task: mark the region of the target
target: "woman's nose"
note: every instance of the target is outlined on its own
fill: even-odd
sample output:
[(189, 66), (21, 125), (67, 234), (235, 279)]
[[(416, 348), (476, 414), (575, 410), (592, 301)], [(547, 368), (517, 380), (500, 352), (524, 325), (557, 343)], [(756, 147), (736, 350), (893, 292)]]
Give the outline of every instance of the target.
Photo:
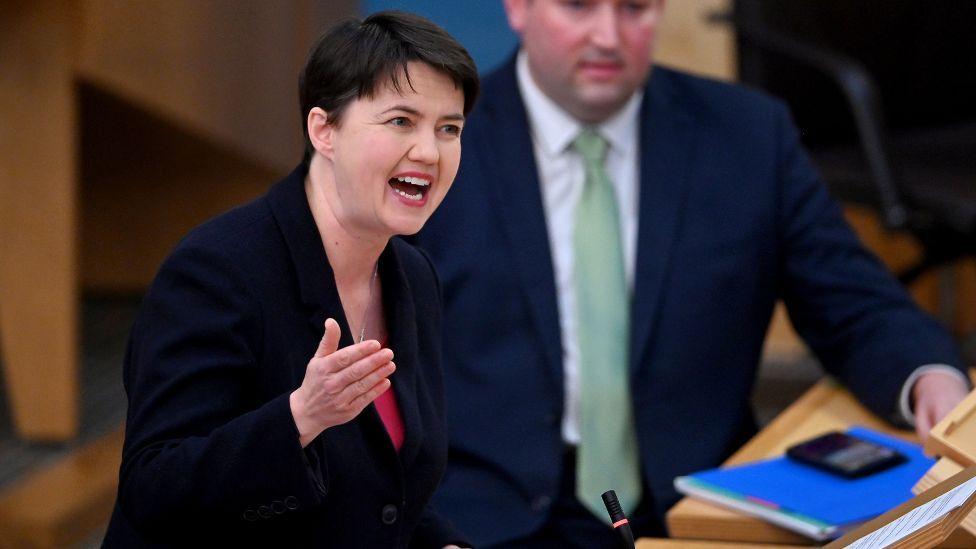
[(439, 151), (436, 136), (425, 132), (418, 132), (414, 141), (408, 153), (408, 159), (425, 164), (435, 164), (439, 159)]

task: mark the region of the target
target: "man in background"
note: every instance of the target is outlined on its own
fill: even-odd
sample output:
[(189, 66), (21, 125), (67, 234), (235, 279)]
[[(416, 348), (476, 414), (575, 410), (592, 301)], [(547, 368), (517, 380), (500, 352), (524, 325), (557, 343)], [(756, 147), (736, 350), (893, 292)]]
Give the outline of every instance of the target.
[(455, 187), (417, 240), (429, 252), (442, 278), (444, 298), (444, 358), (451, 438), (450, 465), (435, 502), (480, 547), (614, 547), (615, 539), (599, 497), (604, 490), (615, 489), (637, 535), (664, 535), (663, 513), (679, 499), (672, 485), (674, 477), (718, 465), (756, 431), (749, 400), (774, 303), (784, 300), (796, 328), (826, 368), (880, 416), (914, 422), (921, 435), (963, 398), (969, 388), (951, 338), (916, 306), (884, 267), (860, 245), (802, 150), (785, 106), (757, 93), (650, 65), (664, 0), (505, 0), (509, 22), (522, 40), (516, 57), (484, 80), (484, 95), (464, 128), (462, 163)]

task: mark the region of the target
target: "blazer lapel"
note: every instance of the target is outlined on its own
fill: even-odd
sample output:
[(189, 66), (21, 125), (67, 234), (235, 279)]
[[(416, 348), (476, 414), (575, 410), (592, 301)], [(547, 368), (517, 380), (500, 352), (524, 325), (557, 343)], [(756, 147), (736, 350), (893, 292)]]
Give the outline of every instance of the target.
[(531, 313), (534, 327), (541, 341), (548, 366), (561, 390), (562, 369), (562, 356), (555, 283), (543, 203), (526, 112), (517, 86), (514, 57), (504, 69), (497, 73), (498, 79), (490, 89), (486, 89), (484, 99), (486, 112), (482, 118), (488, 122), (479, 128), (477, 149), (483, 151), (483, 164), (478, 167), (486, 173), (494, 173), (498, 183), (485, 185), (492, 209), (497, 214), (500, 228), (507, 247), (511, 251)]
[(308, 320), (313, 330), (320, 338), (324, 331), (324, 322), (329, 315), (336, 320), (341, 328), (340, 348), (352, 344), (353, 340), (334, 281), (334, 276), (308, 203), (304, 188), (304, 180), (307, 172), (305, 166), (300, 166), (268, 192), (268, 198), (270, 207), (284, 239), (294, 266), (302, 302), (309, 312)]
[[(404, 425), (405, 435), (403, 444), (399, 451), (399, 459), (406, 471), (417, 456), (423, 442), (425, 429), (422, 424), (418, 401), (417, 372), (420, 367), (417, 343), (418, 339), (416, 312), (411, 289), (405, 273), (397, 256), (395, 246), (391, 243), (381, 258), (380, 269), (384, 293), (384, 307), (387, 313), (387, 325), (389, 329), (389, 347), (395, 351), (394, 361), (398, 368), (391, 378), (394, 392)], [(386, 432), (375, 406), (371, 405), (368, 410), (375, 419), (386, 437)], [(392, 450), (392, 441), (387, 443)]]
[(680, 229), (683, 209), (687, 199), (695, 139), (691, 118), (678, 97), (672, 93), (670, 75), (666, 72), (654, 69), (642, 106), (640, 138), (640, 196), (635, 285), (632, 307), (631, 372), (635, 372), (640, 365), (657, 321), (657, 314), (676, 239)]

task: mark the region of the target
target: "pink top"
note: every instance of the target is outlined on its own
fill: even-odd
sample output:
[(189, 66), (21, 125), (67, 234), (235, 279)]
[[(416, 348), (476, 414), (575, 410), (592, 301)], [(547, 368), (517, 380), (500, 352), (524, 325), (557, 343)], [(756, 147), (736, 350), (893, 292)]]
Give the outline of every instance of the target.
[[(374, 404), (387, 431), (395, 448), (399, 451), (403, 444), (405, 437), (405, 428), (393, 388), (392, 387), (375, 399)], [(384, 341), (383, 346), (388, 345)]]

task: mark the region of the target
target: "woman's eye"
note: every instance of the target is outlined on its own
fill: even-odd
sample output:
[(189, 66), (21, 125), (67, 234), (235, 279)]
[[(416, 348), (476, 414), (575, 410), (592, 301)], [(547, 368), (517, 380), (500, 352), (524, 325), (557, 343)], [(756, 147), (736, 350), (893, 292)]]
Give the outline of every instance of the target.
[(450, 124), (442, 127), (442, 131), (450, 135), (456, 136), (461, 134), (461, 127), (457, 125)]
[(405, 117), (396, 117), (391, 119), (388, 123), (394, 126), (401, 127), (409, 127), (410, 123), (409, 119)]
[(627, 2), (624, 6), (625, 10), (631, 12), (629, 13), (638, 14), (646, 10), (649, 6), (649, 2), (643, 2), (635, 1), (633, 2)]

